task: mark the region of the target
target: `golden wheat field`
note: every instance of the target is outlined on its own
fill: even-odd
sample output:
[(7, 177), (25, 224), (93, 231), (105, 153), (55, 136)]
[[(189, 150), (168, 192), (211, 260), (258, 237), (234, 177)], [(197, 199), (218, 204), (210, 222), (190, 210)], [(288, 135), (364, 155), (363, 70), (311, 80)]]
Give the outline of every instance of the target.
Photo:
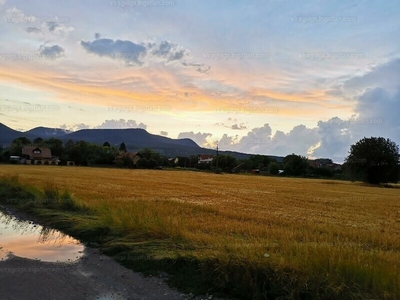
[(183, 241), (192, 247), (175, 249), (183, 255), (188, 252), (198, 257), (218, 257), (221, 261), (234, 258), (258, 265), (267, 264), (276, 268), (284, 268), (288, 266), (309, 276), (326, 276), (337, 282), (351, 282), (389, 298), (400, 297), (400, 188), (371, 187), (352, 182), (270, 177), (254, 175), (214, 174), (186, 171), (150, 170), (127, 170), (77, 167), (39, 166), (22, 166), (2, 165), (0, 169), (0, 176), (18, 174), (21, 182), (42, 188), (50, 182), (71, 192), (74, 198), (102, 214), (103, 218), (116, 229), (134, 234), (137, 230), (155, 238), (166, 238), (177, 241)]

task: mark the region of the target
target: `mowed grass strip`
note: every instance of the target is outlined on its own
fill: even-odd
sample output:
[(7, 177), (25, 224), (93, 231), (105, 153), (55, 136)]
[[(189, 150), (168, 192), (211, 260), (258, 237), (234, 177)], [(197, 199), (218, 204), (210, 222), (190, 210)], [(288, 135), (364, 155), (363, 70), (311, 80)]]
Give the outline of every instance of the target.
[[(124, 237), (123, 243), (142, 241), (167, 241), (162, 248), (151, 247), (148, 253), (159, 259), (190, 257), (204, 263), (204, 270), (212, 270), (219, 279), (215, 281), (221, 286), (229, 286), (228, 281), (252, 287), (238, 290), (236, 295), (242, 296), (243, 291), (252, 291), (258, 298), (281, 295), (287, 298), (302, 298), (360, 299), (369, 298), (400, 299), (400, 189), (373, 187), (351, 182), (223, 174), (222, 175), (194, 172), (158, 170), (132, 170), (47, 166), (23, 166), (1, 165), (0, 175), (17, 174), (21, 183), (44, 189), (49, 182), (69, 192), (76, 200), (94, 212), (102, 225)], [(270, 284), (280, 285), (275, 290)]]

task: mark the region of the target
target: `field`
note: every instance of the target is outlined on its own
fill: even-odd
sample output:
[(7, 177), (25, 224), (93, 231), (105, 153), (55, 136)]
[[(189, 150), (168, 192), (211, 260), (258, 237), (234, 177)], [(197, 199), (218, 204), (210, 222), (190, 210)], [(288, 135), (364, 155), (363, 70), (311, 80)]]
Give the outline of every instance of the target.
[(253, 175), (212, 174), (186, 171), (150, 170), (131, 170), (73, 167), (0, 165), (0, 176), (18, 175), (20, 184), (33, 186), (42, 190), (54, 185), (61, 190), (68, 190), (77, 203), (87, 206), (96, 218), (98, 224), (108, 227), (116, 238), (107, 241), (125, 253), (131, 248), (139, 249), (154, 260), (169, 260), (196, 261), (198, 280), (214, 285), (211, 290), (246, 298), (331, 299), (400, 299), (400, 186), (392, 188), (374, 187), (358, 183), (338, 181), (284, 178)]

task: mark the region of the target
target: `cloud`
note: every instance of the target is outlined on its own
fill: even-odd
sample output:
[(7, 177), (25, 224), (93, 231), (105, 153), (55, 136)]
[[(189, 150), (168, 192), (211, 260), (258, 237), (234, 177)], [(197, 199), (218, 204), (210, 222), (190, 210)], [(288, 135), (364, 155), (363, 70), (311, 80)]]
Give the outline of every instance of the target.
[(231, 127), (231, 129), (236, 130), (243, 130), (248, 128), (243, 124), (245, 123), (241, 123), (239, 124), (233, 124)]
[(136, 128), (147, 129), (147, 125), (143, 123), (139, 123), (139, 124), (134, 120), (127, 120), (121, 119), (117, 120), (111, 119), (113, 120), (106, 120), (100, 125), (93, 128), (96, 129), (119, 129)]
[(42, 30), (36, 27), (28, 27), (24, 30), (26, 30), (26, 32), (36, 34), (43, 34)]
[(164, 136), (168, 136), (168, 132), (165, 131), (161, 131), (160, 134)]
[(262, 127), (253, 128), (252, 131), (248, 132), (246, 136), (242, 137), (239, 143), (239, 148), (244, 150), (244, 151), (252, 153), (256, 153), (257, 151), (261, 151), (263, 150), (259, 148), (264, 148), (270, 144), (271, 140), (271, 136), (272, 130), (269, 124), (264, 124), (264, 126)]
[(25, 23), (29, 21), (31, 22), (35, 21), (35, 17), (25, 15), (23, 11), (18, 9), (15, 7), (14, 7), (6, 10), (6, 18), (5, 16), (4, 20), (9, 20), (14, 22), (15, 23)]
[(232, 148), (233, 145), (237, 145), (238, 143), (238, 135), (234, 136), (229, 136), (226, 134), (224, 134), (220, 140), (218, 142), (219, 147), (223, 150), (225, 150), (231, 148)]
[(129, 65), (135, 65), (140, 66), (144, 64), (143, 59), (146, 54), (146, 47), (140, 44), (134, 43), (130, 41), (124, 40), (117, 40), (97, 38), (97, 39), (91, 42), (81, 41), (82, 46), (88, 53), (92, 53), (97, 55), (101, 57), (108, 57), (112, 59), (116, 59), (125, 61)]
[(61, 47), (57, 45), (50, 46), (46, 46), (42, 45), (39, 50), (40, 51), (40, 55), (45, 57), (49, 59), (53, 59), (53, 60), (61, 57), (64, 56), (65, 50)]
[(184, 48), (181, 46), (175, 43), (171, 43), (170, 41), (163, 41), (159, 43), (161, 44), (151, 44), (151, 54), (156, 57), (160, 58), (167, 63), (181, 60), (186, 57), (190, 54), (189, 50)]
[(400, 145), (400, 119), (397, 114), (400, 110), (400, 59), (395, 59), (374, 68), (362, 76), (352, 78), (347, 81), (343, 85), (345, 92), (353, 92), (358, 94), (355, 98), (355, 113), (350, 119), (342, 119), (338, 117), (334, 117), (327, 121), (322, 121), (318, 122), (318, 130), (320, 137), (320, 145), (314, 151), (314, 155), (318, 156), (331, 157), (335, 160), (341, 160), (347, 156), (351, 145), (364, 137), (379, 136), (389, 138)]
[(211, 66), (206, 65), (202, 63), (198, 63), (188, 62), (184, 61), (183, 63), (182, 61), (182, 66), (187, 67), (192, 67), (198, 72), (202, 73), (206, 73), (208, 74), (211, 69)]
[(68, 27), (63, 24), (53, 21), (49, 21), (47, 22), (46, 23), (47, 27), (50, 32), (56, 35), (67, 36), (70, 32), (74, 30), (74, 28), (72, 27)]
[(6, 0), (0, 0), (0, 5), (4, 5), (6, 2)]
[(343, 86), (343, 92), (348, 93), (354, 92), (360, 94), (358, 95), (365, 93), (369, 89), (381, 88), (389, 92), (394, 93), (398, 91), (400, 79), (400, 59), (394, 59), (380, 65), (376, 66), (363, 75), (354, 77), (346, 81)]
[(199, 146), (202, 146), (207, 147), (211, 143), (206, 139), (212, 136), (212, 134), (210, 133), (203, 133), (197, 132), (199, 133), (195, 133), (192, 131), (190, 132), (183, 132), (179, 133), (178, 138), (179, 139), (185, 138), (189, 138), (196, 142)]
[(225, 133), (218, 143), (224, 149), (228, 149), (248, 153), (285, 156), (289, 154), (294, 153), (306, 156), (310, 154), (310, 150), (317, 145), (319, 141), (319, 137), (317, 128), (308, 128), (303, 125), (296, 125), (288, 134), (278, 130), (273, 136), (272, 134), (272, 129), (268, 123), (263, 126), (254, 128), (241, 138), (237, 136), (229, 136)]
[(79, 124), (75, 124), (71, 126), (72, 125), (67, 126), (69, 125), (64, 124), (59, 127), (62, 129), (72, 131), (76, 131), (85, 129), (89, 129), (90, 127), (91, 126), (81, 123)]
[(148, 63), (154, 62), (163, 63), (167, 65), (179, 62), (181, 66), (194, 68), (197, 71), (201, 73), (207, 73), (212, 68), (203, 64), (184, 61), (186, 59), (190, 57), (190, 51), (178, 44), (168, 41), (161, 41), (160, 43), (150, 42), (141, 42), (137, 43), (127, 40), (117, 40), (102, 38), (99, 33), (95, 33), (95, 40), (91, 41), (81, 41), (81, 45), (88, 53), (92, 53), (102, 57), (107, 57), (116, 60), (124, 61), (129, 66), (142, 66)]

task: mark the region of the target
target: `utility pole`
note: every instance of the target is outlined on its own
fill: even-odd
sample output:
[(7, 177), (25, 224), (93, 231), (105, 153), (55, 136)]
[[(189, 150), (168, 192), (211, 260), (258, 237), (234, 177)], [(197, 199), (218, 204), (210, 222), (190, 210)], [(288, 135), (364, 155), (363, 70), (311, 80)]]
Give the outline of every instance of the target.
[(218, 144), (217, 142), (216, 155), (216, 166), (218, 172)]

